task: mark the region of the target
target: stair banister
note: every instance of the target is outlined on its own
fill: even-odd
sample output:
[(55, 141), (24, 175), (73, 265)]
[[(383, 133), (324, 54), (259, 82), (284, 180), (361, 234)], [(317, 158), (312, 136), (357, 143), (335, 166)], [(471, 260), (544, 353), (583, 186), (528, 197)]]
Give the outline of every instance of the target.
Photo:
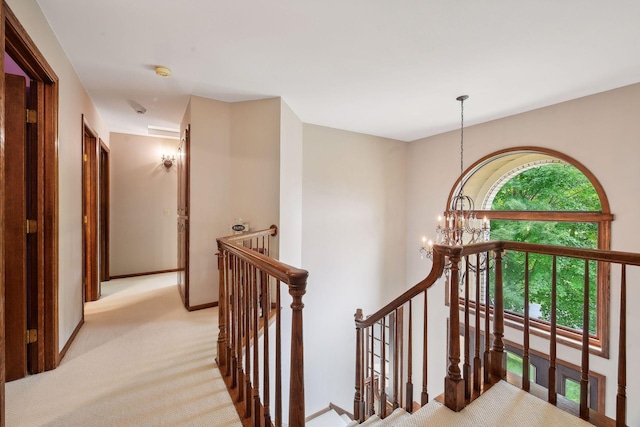
[[(219, 247), (218, 264), (220, 271), (218, 356), (217, 361), (221, 371), (230, 378), (228, 384), (230, 390), (235, 389), (244, 406), (244, 417), (253, 419), (253, 424), (257, 426), (272, 425), (269, 406), (270, 396), (269, 389), (270, 381), (267, 360), (262, 364), (265, 368), (263, 373), (264, 400), (260, 401), (260, 376), (256, 369), (260, 368), (256, 349), (261, 326), (257, 312), (262, 308), (264, 340), (267, 346), (269, 342), (268, 328), (271, 300), (268, 284), (272, 280), (276, 282), (276, 322), (275, 339), (276, 343), (275, 414), (275, 426), (282, 425), (280, 375), (280, 284), (287, 285), (291, 298), (291, 349), (289, 390), (289, 426), (305, 426), (303, 320), (303, 297), (306, 291), (308, 272), (280, 262), (268, 256), (269, 249), (264, 240), (277, 234), (277, 226), (264, 230), (216, 239)], [(266, 350), (265, 357), (270, 354)]]

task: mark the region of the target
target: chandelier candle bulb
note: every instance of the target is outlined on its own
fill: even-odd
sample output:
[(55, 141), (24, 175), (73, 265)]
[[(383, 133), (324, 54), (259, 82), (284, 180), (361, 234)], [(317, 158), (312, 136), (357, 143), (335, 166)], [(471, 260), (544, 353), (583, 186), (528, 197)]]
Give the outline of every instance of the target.
[(422, 248), (425, 248), (426, 242), (426, 238), (424, 235), (422, 238)]

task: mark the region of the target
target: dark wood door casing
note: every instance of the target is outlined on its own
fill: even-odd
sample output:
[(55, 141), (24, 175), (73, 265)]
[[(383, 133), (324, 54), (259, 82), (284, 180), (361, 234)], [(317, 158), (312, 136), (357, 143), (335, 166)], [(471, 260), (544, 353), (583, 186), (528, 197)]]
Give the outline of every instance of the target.
[(100, 138), (99, 143), (100, 148), (99, 169), (99, 189), (100, 199), (99, 203), (100, 239), (100, 273), (99, 282), (110, 280), (109, 263), (109, 254), (110, 214), (110, 150)]
[(100, 292), (98, 273), (98, 226), (97, 222), (98, 196), (97, 157), (98, 136), (88, 123), (83, 115), (82, 119), (83, 145), (82, 166), (83, 176), (82, 180), (83, 208), (82, 218), (83, 234), (83, 261), (84, 295), (84, 302), (99, 300)]
[(6, 353), (5, 364), (6, 382), (22, 378), (27, 375), (27, 347), (25, 337), (27, 329), (27, 281), (26, 200), (26, 80), (23, 76), (5, 74), (5, 155), (11, 160), (5, 164), (5, 211), (4, 234), (6, 249), (4, 257), (5, 305), (5, 349)]
[(177, 223), (178, 231), (178, 260), (177, 264), (178, 268), (178, 286), (183, 303), (188, 310), (190, 308), (189, 297), (189, 215), (190, 203), (189, 199), (190, 187), (190, 125), (187, 125), (179, 146), (178, 151), (177, 169), (178, 171), (178, 213)]

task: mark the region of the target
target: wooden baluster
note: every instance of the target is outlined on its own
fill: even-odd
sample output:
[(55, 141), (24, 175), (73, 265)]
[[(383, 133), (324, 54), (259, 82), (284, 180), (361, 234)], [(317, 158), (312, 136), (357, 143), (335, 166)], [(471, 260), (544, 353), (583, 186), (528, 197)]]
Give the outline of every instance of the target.
[(252, 323), (251, 310), (251, 281), (250, 274), (251, 268), (249, 264), (245, 263), (243, 274), (244, 315), (244, 328), (245, 326), (244, 341), (245, 369), (245, 375), (244, 379), (245, 383), (245, 393), (244, 397), (245, 409), (245, 418), (250, 418), (252, 413), (252, 408), (251, 404), (252, 398), (252, 393), (251, 374), (252, 370), (251, 363), (251, 327)]
[(627, 339), (626, 334), (626, 298), (627, 294), (626, 287), (626, 265), (622, 264), (621, 278), (620, 315), (620, 324), (618, 362), (618, 384), (616, 400), (616, 426), (620, 427), (626, 425), (626, 343)]
[(504, 332), (504, 303), (503, 288), (502, 265), (502, 251), (495, 251), (495, 291), (494, 314), (494, 334), (493, 345), (491, 351), (492, 381), (493, 383), (506, 378), (506, 354), (504, 350), (503, 336)]
[(239, 287), (239, 266), (240, 262), (237, 257), (234, 256), (234, 266), (233, 289), (233, 318), (232, 322), (233, 326), (232, 353), (233, 353), (232, 360), (232, 388), (238, 387), (239, 369), (240, 369), (239, 356), (241, 354), (239, 350), (240, 334), (240, 317), (238, 312), (239, 310), (240, 294)]
[(272, 239), (268, 238), (266, 240), (266, 255), (269, 256), (270, 256), (270, 244), (271, 240)]
[(304, 307), (302, 298), (306, 291), (306, 277), (304, 283), (293, 283), (289, 285), (289, 293), (293, 299), (291, 304), (292, 314), (291, 339), (290, 380), (290, 392), (289, 396), (296, 396), (295, 400), (290, 399), (289, 412), (289, 426), (303, 426), (305, 422), (304, 357), (303, 322), (303, 315), (302, 311)]
[(556, 314), (557, 306), (557, 259), (555, 255), (553, 256), (552, 273), (551, 309), (550, 340), (550, 360), (548, 382), (548, 401), (555, 405), (557, 402), (556, 379), (556, 362), (557, 340), (557, 312)]
[(386, 416), (387, 396), (386, 393), (386, 316), (381, 321), (381, 336), (380, 340), (381, 352), (380, 361), (381, 365), (380, 382), (380, 408), (379, 413), (380, 418), (384, 419)]
[(223, 375), (228, 376), (231, 374), (232, 364), (232, 354), (234, 334), (233, 315), (233, 294), (234, 296), (233, 283), (234, 278), (233, 271), (234, 256), (226, 252), (225, 261), (225, 266), (227, 278), (226, 282), (227, 290), (226, 304), (227, 304), (226, 316), (227, 330), (227, 338), (224, 349), (226, 361), (225, 367)]
[(413, 395), (412, 372), (412, 321), (413, 323), (412, 314), (412, 300), (409, 300), (408, 305), (409, 309), (408, 318), (408, 342), (407, 346), (408, 350), (407, 373), (406, 394), (405, 410), (410, 413), (414, 412), (413, 411)]
[(244, 276), (244, 261), (240, 260), (238, 262), (238, 267), (237, 298), (238, 298), (237, 305), (237, 323), (238, 334), (236, 344), (237, 370), (237, 377), (238, 391), (237, 402), (241, 402), (244, 396), (244, 384), (245, 386), (244, 378), (243, 361), (242, 357), (243, 353), (243, 340), (245, 332), (244, 324), (244, 298), (245, 298), (243, 286)]
[[(355, 378), (354, 412), (354, 419), (360, 423), (364, 421), (364, 398), (363, 393), (364, 373), (363, 368), (365, 356), (364, 357), (363, 348), (364, 340), (362, 328), (356, 327), (356, 355)], [(356, 322), (363, 320), (363, 313), (361, 309), (357, 309), (355, 316)]]
[(227, 335), (226, 326), (227, 328), (226, 317), (227, 308), (226, 305), (226, 297), (227, 293), (226, 286), (226, 282), (227, 276), (225, 266), (226, 268), (226, 252), (219, 247), (219, 250), (217, 254), (219, 277), (218, 319), (219, 329), (217, 343), (217, 351), (216, 362), (220, 370), (223, 371), (226, 369), (226, 347)]
[(460, 259), (458, 255), (454, 255), (450, 257), (451, 262), (450, 281), (450, 298), (449, 303), (450, 307), (449, 347), (449, 361), (447, 373), (445, 380), (444, 392), (445, 396), (445, 404), (448, 408), (457, 412), (461, 410), (465, 407), (465, 400), (464, 396), (465, 392), (464, 385), (459, 366), (460, 358), (459, 319), (459, 265)]
[(484, 368), (484, 384), (490, 384), (491, 380), (490, 350), (490, 316), (491, 312), (490, 305), (490, 270), (489, 268), (490, 252), (487, 252), (487, 268), (485, 272), (485, 315), (484, 338), (484, 352), (483, 356)]
[(398, 344), (398, 359), (400, 364), (399, 369), (399, 375), (398, 382), (399, 394), (398, 407), (402, 407), (403, 398), (404, 392), (402, 385), (402, 378), (404, 378), (404, 336), (404, 306), (400, 306), (398, 310), (398, 332), (397, 336), (399, 337)]
[[(480, 282), (481, 272), (480, 268), (481, 264), (480, 260), (481, 254), (476, 255), (476, 267), (475, 305), (475, 352), (473, 364), (473, 389), (478, 392), (481, 390), (481, 372), (482, 366), (480, 356), (480, 337), (481, 331), (480, 324), (480, 290), (481, 286)], [(488, 261), (486, 267), (488, 269)]]
[(275, 362), (276, 375), (275, 384), (275, 423), (276, 427), (282, 427), (282, 371), (281, 348), (281, 284), (280, 280), (276, 280), (276, 324), (275, 333), (276, 337)]
[(255, 427), (259, 427), (261, 422), (260, 415), (261, 410), (260, 391), (260, 380), (259, 335), (259, 314), (261, 307), (261, 305), (259, 301), (260, 289), (258, 285), (258, 271), (256, 267), (252, 267), (251, 277), (253, 308), (253, 371), (254, 375), (253, 380), (253, 419)]
[(368, 328), (371, 336), (370, 341), (371, 350), (370, 355), (370, 378), (369, 384), (370, 393), (369, 391), (368, 414), (370, 416), (375, 414), (375, 395), (377, 391), (376, 389), (375, 374), (375, 332), (374, 325)]
[(425, 405), (429, 402), (428, 385), (428, 293), (426, 289), (424, 292), (424, 303), (423, 322), (424, 320), (423, 329), (423, 351), (422, 368), (423, 366), (421, 401), (421, 406)]
[(589, 420), (588, 388), (589, 382), (589, 331), (590, 327), (589, 322), (589, 304), (590, 300), (589, 291), (589, 261), (585, 259), (584, 282), (583, 320), (582, 343), (582, 363), (581, 370), (580, 393), (580, 419)]
[(232, 368), (231, 358), (232, 360), (233, 339), (233, 282), (234, 278), (233, 273), (233, 259), (231, 254), (227, 253), (225, 260), (226, 264), (225, 268), (227, 277), (227, 310), (226, 312), (227, 326), (226, 355), (225, 376), (229, 376)]
[(260, 279), (262, 304), (263, 352), (263, 368), (264, 366), (263, 381), (264, 389), (263, 394), (264, 398), (263, 407), (263, 426), (271, 426), (270, 404), (270, 355), (269, 346), (270, 342), (269, 335), (269, 323), (271, 307), (271, 292), (269, 284), (270, 280), (268, 275), (265, 272), (261, 271)]
[(468, 255), (465, 259), (465, 287), (464, 292), (465, 296), (464, 309), (464, 353), (463, 374), (465, 395), (465, 399), (469, 400), (471, 396), (471, 375), (470, 352), (470, 307), (469, 300), (470, 270), (469, 259)]
[(530, 340), (530, 326), (529, 303), (529, 253), (525, 251), (525, 266), (524, 289), (524, 326), (523, 349), (523, 361), (522, 384), (522, 389), (528, 392), (530, 389), (530, 362), (529, 358)]
[(401, 338), (399, 327), (400, 318), (399, 313), (399, 309), (396, 309), (394, 315), (394, 320), (393, 324), (394, 328), (393, 345), (394, 343), (393, 362), (393, 406), (392, 404), (393, 410), (397, 409), (399, 406), (399, 388), (398, 390), (399, 381), (400, 365), (401, 361), (399, 349), (399, 343), (402, 337)]

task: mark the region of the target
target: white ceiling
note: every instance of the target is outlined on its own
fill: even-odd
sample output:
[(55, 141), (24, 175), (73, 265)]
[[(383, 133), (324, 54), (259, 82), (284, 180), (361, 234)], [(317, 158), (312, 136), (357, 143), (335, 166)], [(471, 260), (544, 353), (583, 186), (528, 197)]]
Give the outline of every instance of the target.
[[(259, 0), (37, 0), (110, 131), (146, 135), (148, 125), (178, 129), (190, 94), (231, 102), (281, 96), (303, 122), (409, 141), (459, 127), (459, 94), (471, 95), (465, 103), (465, 125), (483, 122), (640, 81), (640, 0), (561, 0)], [(166, 65), (174, 73), (168, 80), (155, 76), (155, 65)], [(132, 101), (148, 109), (144, 116), (134, 112)]]

